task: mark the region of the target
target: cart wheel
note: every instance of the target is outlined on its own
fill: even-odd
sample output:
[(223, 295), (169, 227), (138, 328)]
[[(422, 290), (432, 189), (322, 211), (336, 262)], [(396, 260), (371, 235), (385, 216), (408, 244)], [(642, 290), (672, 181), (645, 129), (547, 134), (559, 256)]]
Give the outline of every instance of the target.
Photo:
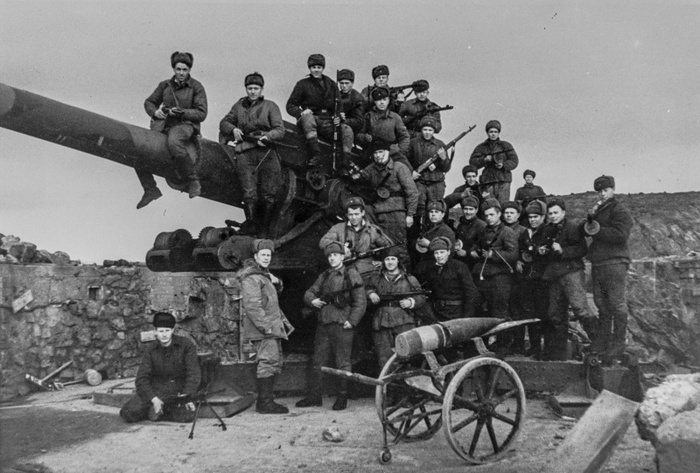
[(379, 462), (383, 464), (387, 464), (391, 462), (392, 458), (391, 451), (387, 448), (383, 450), (382, 451), (379, 456)]
[(449, 444), (459, 456), (473, 464), (481, 464), (499, 460), (505, 455), (517, 436), (525, 416), (525, 391), (517, 374), (507, 363), (495, 358), (486, 357), (475, 359), (464, 365), (456, 374), (447, 389), (443, 406), (443, 428)]
[[(427, 439), (433, 436), (440, 428), (442, 415), (441, 402), (438, 398), (443, 396), (445, 390), (438, 390), (429, 376), (424, 375), (402, 380), (397, 380), (376, 388), (375, 400), (378, 416), (388, 433), (394, 436), (395, 441), (413, 441)], [(380, 379), (403, 371), (420, 369), (424, 359), (399, 360), (394, 354), (387, 362), (380, 374)], [(415, 386), (424, 386), (426, 390)]]

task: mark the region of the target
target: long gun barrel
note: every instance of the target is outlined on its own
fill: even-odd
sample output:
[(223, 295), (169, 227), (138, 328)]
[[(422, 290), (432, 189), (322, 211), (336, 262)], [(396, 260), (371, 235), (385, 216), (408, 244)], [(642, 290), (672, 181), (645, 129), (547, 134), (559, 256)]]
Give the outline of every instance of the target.
[(351, 257), (344, 260), (345, 265), (356, 262), (358, 260), (372, 257), (373, 256), (386, 249), (392, 248), (403, 244), (403, 242), (397, 243), (390, 245), (369, 250), (364, 252), (358, 253)]
[[(439, 153), (435, 153), (432, 157), (427, 160), (416, 169), (416, 172), (420, 174), (423, 172), (439, 158)], [(463, 132), (454, 139), (447, 144), (444, 149), (448, 150), (454, 146), (460, 140), (474, 129), (476, 125), (472, 125), (467, 131)]]
[(382, 305), (382, 303), (386, 303), (398, 301), (414, 296), (421, 295), (427, 296), (431, 294), (431, 291), (415, 290), (417, 291), (408, 291), (397, 293), (385, 293), (387, 294), (377, 293), (380, 298), (378, 305)]

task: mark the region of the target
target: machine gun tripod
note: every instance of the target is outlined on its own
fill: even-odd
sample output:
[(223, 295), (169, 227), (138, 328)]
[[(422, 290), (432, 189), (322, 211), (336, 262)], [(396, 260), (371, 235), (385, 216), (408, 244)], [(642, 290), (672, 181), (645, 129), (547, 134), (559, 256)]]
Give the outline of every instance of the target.
[(198, 416), (201, 409), (202, 404), (206, 405), (214, 415), (219, 422), (214, 426), (221, 426), (222, 431), (226, 431), (227, 427), (221, 416), (218, 413), (213, 407), (208, 400), (208, 396), (222, 392), (226, 389), (224, 388), (213, 392), (209, 392), (205, 389), (192, 396), (182, 396), (175, 399), (180, 403), (192, 402), (196, 404), (195, 412), (188, 438), (193, 439)]

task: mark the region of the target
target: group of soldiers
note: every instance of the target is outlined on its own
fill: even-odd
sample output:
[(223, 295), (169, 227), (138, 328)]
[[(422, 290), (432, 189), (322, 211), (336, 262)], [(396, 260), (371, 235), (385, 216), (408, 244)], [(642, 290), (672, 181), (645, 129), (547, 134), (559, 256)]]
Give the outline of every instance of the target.
[[(536, 173), (527, 169), (523, 174), (525, 184), (510, 201), (511, 173), (519, 164), (513, 145), (500, 139), (501, 123), (493, 119), (484, 126), (488, 138), (475, 148), (462, 172), (465, 183), (446, 196), (444, 180), (452, 162), (444, 143), (433, 136), (442, 128), (438, 112), (426, 112), (421, 107), (433, 108), (427, 100), (428, 83), (413, 84), (418, 97), (408, 102), (387, 87), (388, 67), (379, 65), (372, 71), (376, 83), (361, 94), (352, 89), (354, 74), (348, 70), (338, 71), (339, 86), (323, 74), (326, 58), (317, 53), (308, 57), (309, 76), (297, 83), (286, 106), (307, 141), (311, 167), (322, 159), (317, 140), (341, 124), (344, 157), (357, 139), (369, 149), (372, 162), (362, 169), (348, 167), (347, 179), (361, 182), (375, 190), (370, 203), (357, 196), (346, 199), (344, 221), (331, 227), (318, 243), (329, 264), (304, 295), (304, 304), (316, 310), (317, 324), (313, 359), (314, 371), (306, 395), (296, 407), (321, 406), (321, 367), (331, 364), (350, 372), (353, 341), (362, 317), (371, 317), (371, 336), (380, 368), (391, 357), (395, 336), (419, 325), (466, 317), (491, 317), (516, 320), (538, 318), (541, 322), (528, 325), (529, 350), (526, 346), (525, 330), (498, 339), (495, 349), (503, 354), (520, 354), (546, 360), (566, 359), (570, 318), (580, 321), (591, 342), (590, 348), (608, 363), (624, 355), (627, 314), (625, 295), (627, 270), (630, 260), (628, 241), (633, 222), (630, 212), (615, 197), (615, 178), (603, 175), (592, 184), (600, 198), (583, 223), (567, 218), (564, 200), (547, 196), (542, 188), (533, 184)], [(247, 220), (253, 223), (270, 215), (275, 188), (269, 182), (280, 172), (278, 160), (265, 160), (269, 141), (279, 139), (285, 131), (278, 106), (261, 96), (265, 79), (255, 72), (245, 77), (247, 96), (239, 100), (219, 125), (223, 142), (236, 147)], [(282, 371), (281, 340), (287, 337), (290, 325), (279, 307), (277, 296), (283, 282), (268, 271), (274, 250), (273, 241), (262, 238), (254, 241), (254, 254), (239, 275), (242, 282), (243, 336), (254, 345), (258, 384), (258, 413), (286, 413), (289, 409), (273, 401), (274, 380)], [(198, 83), (189, 77), (180, 83), (178, 71), (192, 66), (192, 55), (175, 52), (171, 60), (176, 76), (160, 85), (147, 101), (146, 110), (156, 110), (153, 120), (160, 120), (157, 110), (173, 109), (167, 97), (177, 96), (181, 107), (187, 96), (196, 102)], [(587, 306), (583, 256), (592, 263), (593, 293), (599, 316), (594, 316)], [(339, 381), (334, 410), (346, 409), (348, 398), (346, 382)], [(184, 120), (175, 125), (188, 131), (174, 134), (173, 141), (198, 129)], [(449, 210), (459, 204), (463, 215), (457, 220), (449, 220)], [(337, 91), (343, 104), (341, 115), (333, 112)], [(190, 197), (197, 193), (196, 175), (190, 174)], [(159, 107), (150, 98), (162, 92)], [(193, 120), (194, 115), (185, 109), (181, 116)], [(141, 203), (150, 198), (147, 187)], [(427, 162), (426, 173), (416, 172)]]

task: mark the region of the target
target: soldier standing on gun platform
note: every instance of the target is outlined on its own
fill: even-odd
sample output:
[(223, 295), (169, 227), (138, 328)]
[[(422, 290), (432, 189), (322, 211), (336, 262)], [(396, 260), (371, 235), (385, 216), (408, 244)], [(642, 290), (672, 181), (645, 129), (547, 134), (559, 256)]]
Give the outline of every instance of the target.
[(546, 196), (546, 194), (542, 187), (534, 184), (533, 182), (536, 176), (536, 172), (529, 169), (524, 171), (523, 176), (526, 185), (517, 189), (514, 199), (517, 202), (524, 208), (532, 201), (538, 199), (543, 200)]
[(252, 342), (257, 363), (256, 376), (258, 398), (256, 405), (256, 411), (263, 414), (284, 414), (290, 412), (286, 406), (274, 402), (274, 390), (275, 378), (281, 374), (283, 362), (281, 339), (286, 339), (292, 328), (280, 307), (277, 294), (283, 290), (283, 282), (269, 271), (275, 244), (268, 239), (255, 239), (253, 243), (254, 259), (246, 261), (238, 276), (241, 281), (241, 307), (243, 314), (241, 326), (243, 343)]
[(347, 69), (343, 69), (337, 72), (337, 79), (340, 92), (339, 96), (340, 104), (340, 116), (334, 119), (334, 125), (337, 119), (341, 127), (347, 127), (351, 130), (341, 133), (343, 138), (342, 149), (344, 157), (344, 163), (340, 163), (347, 165), (347, 162), (350, 158), (355, 137), (361, 132), (363, 125), (363, 117), (366, 104), (366, 100), (358, 91), (353, 88), (355, 77), (354, 71)]
[(546, 247), (539, 247), (538, 252), (547, 255), (547, 264), (542, 277), (549, 285), (549, 301), (548, 318), (551, 325), (544, 333), (545, 348), (544, 359), (555, 360), (566, 360), (569, 323), (569, 305), (576, 320), (580, 320), (586, 329), (590, 316), (585, 288), (585, 279), (583, 258), (587, 252), (587, 245), (578, 225), (566, 218), (566, 206), (562, 199), (556, 198), (547, 203), (549, 222), (545, 228), (543, 237), (547, 243)]
[(412, 171), (412, 169), (406, 157), (408, 150), (410, 140), (410, 136), (401, 119), (397, 114), (389, 109), (389, 98), (390, 92), (388, 87), (384, 86), (374, 88), (371, 93), (371, 97), (373, 104), (371, 110), (364, 115), (364, 120), (362, 132), (357, 139), (367, 148), (371, 149), (372, 142), (377, 140), (386, 142), (390, 144), (390, 154), (393, 161), (402, 163)]
[(390, 72), (388, 66), (384, 65), (378, 65), (372, 69), (372, 76), (374, 83), (372, 86), (368, 86), (363, 89), (361, 93), (366, 100), (366, 111), (370, 110), (372, 105), (371, 92), (378, 87), (386, 87), (390, 92), (388, 109), (398, 113), (405, 99), (405, 95), (403, 90), (398, 90), (392, 91), (388, 84)]
[(461, 205), (463, 215), (459, 219), (456, 231), (456, 240), (455, 258), (463, 262), (468, 266), (471, 272), (479, 258), (472, 257), (471, 250), (476, 243), (477, 237), (486, 227), (486, 223), (477, 216), (479, 210), (480, 200), (475, 196), (469, 194), (462, 198)]
[(201, 372), (195, 344), (189, 339), (172, 333), (176, 324), (176, 318), (168, 312), (157, 312), (153, 317), (153, 325), (155, 329), (157, 341), (146, 347), (136, 377), (136, 394), (129, 399), (120, 410), (120, 415), (128, 424), (147, 419), (152, 421), (165, 420), (180, 422), (190, 422), (194, 419), (195, 407), (193, 402), (189, 401), (182, 406), (176, 402), (178, 397), (191, 397), (196, 395), (201, 379)]
[(392, 355), (395, 337), (399, 334), (414, 328), (416, 324), (414, 316), (410, 310), (418, 308), (425, 303), (425, 296), (421, 294), (412, 294), (400, 299), (385, 300), (381, 298), (397, 294), (401, 294), (421, 291), (421, 287), (415, 277), (407, 273), (398, 260), (399, 253), (398, 249), (394, 247), (382, 251), (383, 267), (379, 273), (375, 273), (367, 289), (368, 296), (372, 305), (368, 309), (376, 308), (373, 313), (372, 322), (372, 336), (380, 371)]
[[(297, 126), (305, 138), (310, 157), (308, 164), (312, 166), (317, 166), (323, 164), (319, 144), (319, 136), (331, 141), (333, 136), (334, 127), (333, 118), (336, 97), (339, 92), (335, 81), (323, 74), (326, 64), (325, 57), (320, 54), (313, 54), (308, 57), (307, 64), (310, 72), (309, 76), (297, 82), (286, 104), (287, 113), (297, 119)], [(341, 127), (342, 143), (352, 142), (351, 131), (349, 127)]]
[(429, 84), (427, 80), (418, 80), (413, 83), (413, 90), (416, 96), (415, 98), (405, 101), (401, 106), (398, 112), (410, 134), (412, 139), (420, 135), (422, 127), (421, 120), (426, 117), (431, 117), (434, 121), (434, 133), (439, 134), (442, 129), (440, 111), (431, 112), (428, 110), (440, 108), (438, 105), (428, 99), (429, 91)]
[[(337, 369), (352, 371), (351, 356), (354, 332), (365, 312), (366, 306), (366, 295), (361, 276), (354, 268), (344, 266), (343, 261), (345, 253), (343, 245), (338, 242), (333, 242), (326, 246), (324, 252), (328, 260), (330, 268), (320, 274), (314, 283), (304, 294), (304, 303), (308, 306), (318, 309), (318, 323), (314, 340), (313, 375), (309, 383), (307, 396), (296, 403), (297, 407), (322, 406), (321, 386), (322, 374), (321, 368), (328, 365), (332, 356)], [(344, 410), (347, 406), (347, 380), (341, 379), (338, 383), (338, 394), (332, 410)], [(331, 300), (324, 300), (327, 296)]]
[(469, 195), (476, 197), (478, 201), (476, 208), (479, 209), (482, 202), (489, 194), (483, 195), (480, 184), (477, 177), (478, 175), (478, 168), (475, 166), (470, 164), (463, 167), (462, 172), (465, 183), (455, 188), (453, 192), (445, 197), (445, 201), (449, 210), (456, 205), (460, 204), (465, 197)]
[(451, 257), (452, 244), (448, 237), (441, 236), (433, 239), (430, 244), (429, 249), (433, 254), (435, 260), (422, 260), (415, 272), (416, 277), (430, 293), (429, 302), (438, 321), (444, 321), (459, 318), (474, 317), (478, 299), (478, 293), (471, 274), (467, 266)]
[(627, 321), (628, 315), (626, 296), (627, 269), (630, 263), (630, 254), (628, 245), (631, 229), (634, 223), (632, 216), (628, 209), (615, 198), (615, 181), (613, 177), (602, 175), (594, 181), (594, 189), (599, 195), (599, 200), (590, 213), (590, 219), (597, 222), (600, 226), (599, 232), (592, 234), (592, 242), (588, 251), (588, 258), (592, 264), (592, 272), (594, 301), (599, 311), (599, 319), (598, 334), (592, 327), (593, 350), (603, 354), (603, 363), (608, 364), (622, 356), (625, 350)]
[(407, 247), (407, 229), (413, 225), (418, 203), (418, 191), (412, 178), (410, 169), (400, 162), (394, 162), (389, 156), (389, 144), (382, 141), (373, 142), (372, 153), (374, 162), (358, 173), (352, 175), (353, 180), (362, 179), (370, 184), (375, 190), (375, 199), (372, 205), (372, 211), (376, 218), (377, 222), (385, 231), (394, 243), (400, 243), (401, 254), (400, 261), (408, 268), (409, 262)]
[(511, 171), (518, 166), (518, 157), (512, 145), (505, 141), (500, 141), (501, 123), (496, 120), (491, 120), (485, 125), (488, 139), (475, 148), (470, 158), (470, 164), (483, 169), (480, 180), (482, 190), (487, 192), (502, 204), (510, 200), (510, 190), (512, 178)]
[[(275, 149), (269, 146), (270, 142), (282, 139), (286, 133), (279, 107), (273, 102), (263, 97), (264, 79), (261, 74), (255, 72), (245, 77), (244, 82), (247, 96), (240, 99), (233, 105), (230, 111), (220, 122), (220, 144), (225, 145), (232, 141), (236, 155), (237, 170), (242, 190), (246, 222), (241, 228), (241, 234), (257, 234), (259, 230), (264, 230), (259, 234), (263, 238), (267, 237), (266, 226), (271, 222), (275, 195), (281, 179), (280, 159)], [(264, 227), (259, 229), (258, 224)]]
[(444, 201), (439, 200), (437, 201), (429, 201), (427, 204), (428, 222), (423, 226), (421, 234), (416, 241), (415, 247), (418, 254), (418, 261), (425, 259), (433, 260), (433, 255), (429, 253), (428, 249), (431, 241), (438, 236), (445, 236), (450, 240), (453, 248), (456, 240), (455, 233), (444, 220), (446, 209)]
[[(151, 130), (159, 131), (167, 135), (167, 147), (176, 165), (176, 171), (183, 180), (187, 179), (189, 197), (193, 198), (201, 195), (201, 187), (196, 169), (200, 153), (198, 137), (200, 133), (200, 123), (206, 119), (208, 108), (205, 90), (200, 82), (191, 77), (190, 73), (193, 63), (193, 54), (175, 51), (171, 56), (171, 65), (175, 75), (170, 79), (160, 82), (152, 94), (145, 100), (144, 107), (151, 120)], [(137, 205), (137, 210), (162, 196), (151, 172), (143, 167), (141, 160), (136, 160), (134, 167), (145, 193)]]
[[(445, 174), (451, 169), (451, 162), (446, 152), (444, 143), (433, 136), (438, 126), (436, 120), (429, 115), (420, 120), (420, 134), (410, 141), (407, 154), (407, 158), (413, 170), (412, 175), (419, 192), (419, 199), (417, 213), (418, 219), (416, 227), (420, 227), (426, 219), (426, 202), (431, 201), (439, 201), (443, 199), (445, 192)], [(434, 156), (436, 153), (440, 157), (421, 173), (416, 171), (420, 166)]]

